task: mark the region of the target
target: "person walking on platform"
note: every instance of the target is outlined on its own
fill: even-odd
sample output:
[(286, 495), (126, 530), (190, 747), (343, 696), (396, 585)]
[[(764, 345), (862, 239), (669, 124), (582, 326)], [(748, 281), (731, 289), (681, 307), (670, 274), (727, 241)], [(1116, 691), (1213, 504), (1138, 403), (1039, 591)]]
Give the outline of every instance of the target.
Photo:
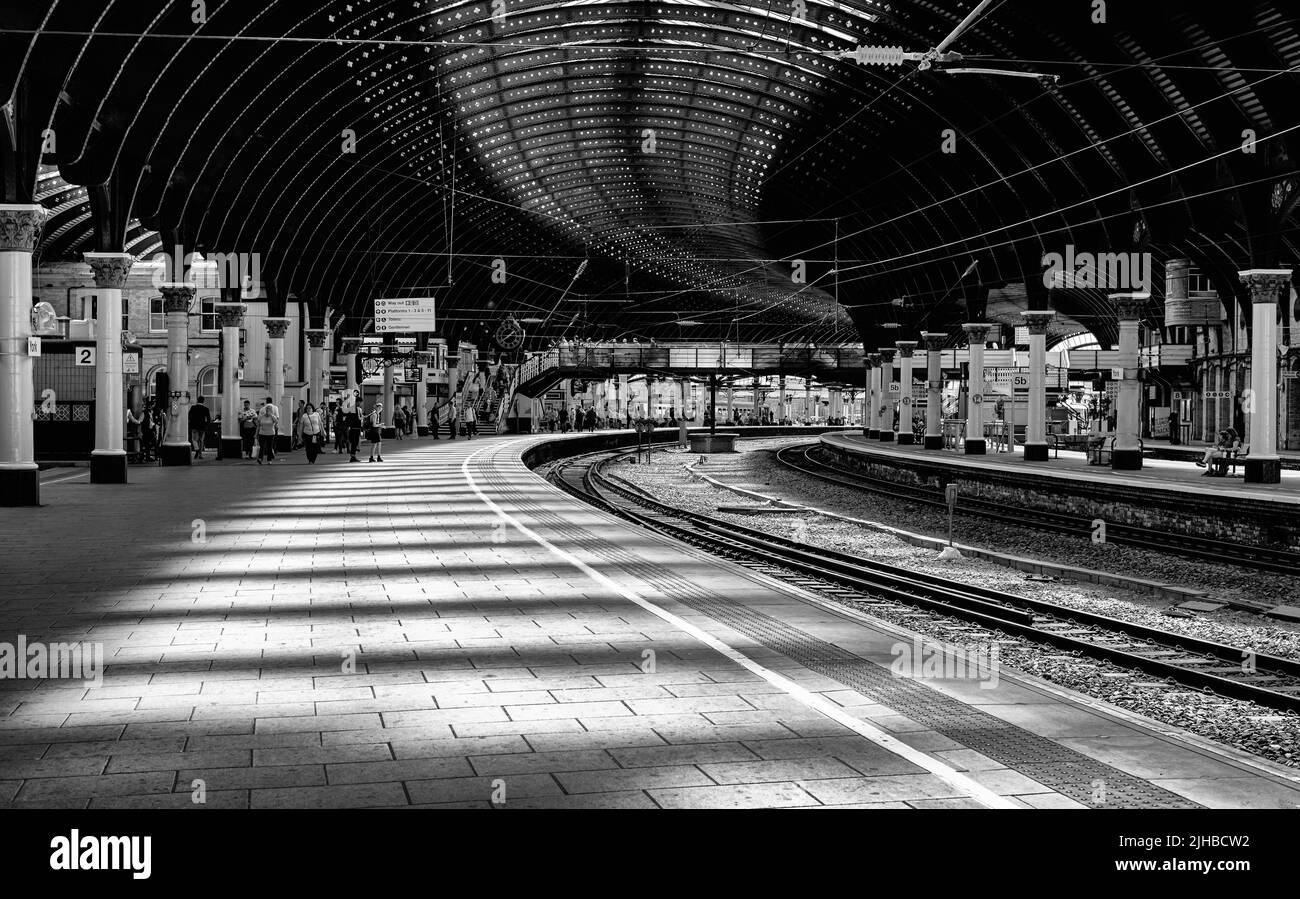
[(239, 430), (244, 458), (252, 459), (257, 435), (257, 414), (252, 408), (249, 400), (243, 400), (243, 407), (238, 414)]
[(431, 435), (434, 440), (439, 439), (440, 420), (439, 419), (438, 407), (435, 406), (431, 411), (427, 411), (426, 417)]
[(260, 452), (258, 458), (258, 463), (272, 464), (275, 457), (277, 433), (280, 420), (280, 410), (274, 403), (271, 397), (267, 397), (258, 414), (258, 437)]
[(394, 408), (393, 418), (394, 436), (396, 440), (400, 441), (404, 439), (406, 414), (404, 406), (398, 405)]
[(366, 418), (366, 438), (370, 446), (370, 453), (369, 462), (375, 462), (377, 456), (377, 461), (382, 462), (382, 420), (383, 406), (382, 402), (377, 402)]
[(477, 420), (476, 413), (472, 405), (467, 402), (462, 411), (462, 428), (466, 438), (472, 440), (476, 434), (477, 428)]
[(188, 421), (194, 458), (202, 458), (202, 452), (206, 441), (207, 431), (211, 421), (211, 414), (204, 402), (204, 397), (199, 397), (196, 403), (190, 407)]
[(345, 428), (347, 435), (347, 447), (350, 457), (349, 462), (354, 463), (359, 462), (358, 453), (363, 427), (362, 417), (357, 406), (353, 404), (345, 414)]
[(299, 417), (299, 440), (304, 447), (308, 463), (313, 464), (322, 447), (324, 425), (322, 416), (311, 403), (307, 403)]
[(594, 433), (596, 429), (596, 422), (597, 418), (594, 406), (587, 409), (585, 413), (585, 428)]
[(335, 449), (337, 454), (342, 454), (348, 446), (348, 429), (346, 419), (346, 415), (342, 403), (339, 403), (335, 411), (334, 424), (334, 439)]

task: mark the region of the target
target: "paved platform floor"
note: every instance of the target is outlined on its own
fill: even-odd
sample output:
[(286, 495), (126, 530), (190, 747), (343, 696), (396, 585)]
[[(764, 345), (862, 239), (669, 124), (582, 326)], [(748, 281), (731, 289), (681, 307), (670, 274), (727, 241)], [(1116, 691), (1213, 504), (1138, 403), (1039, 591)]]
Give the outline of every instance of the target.
[(1122, 484), (1147, 488), (1156, 487), (1170, 491), (1229, 497), (1248, 497), (1255, 500), (1300, 506), (1300, 471), (1282, 469), (1280, 484), (1246, 484), (1239, 464), (1235, 476), (1207, 477), (1194, 461), (1145, 458), (1140, 471), (1114, 471), (1108, 466), (1089, 465), (1085, 452), (1063, 450), (1047, 462), (1028, 462), (1023, 457), (1023, 447), (1017, 446), (1013, 452), (970, 456), (951, 450), (926, 450), (917, 445), (905, 446), (868, 439), (858, 430), (852, 432), (827, 434), (819, 439), (849, 449), (905, 457), (933, 458), (955, 467), (966, 466), (1013, 472), (1027, 472), (1070, 480)]
[(550, 487), (523, 467), (518, 452), (533, 437), (392, 443), (382, 464), (350, 464), (331, 453), (309, 467), (298, 454), (282, 464), (219, 463), (183, 469), (133, 468), (130, 486), (90, 486), (84, 470), (49, 473), (40, 509), (0, 509), (0, 642), (101, 644), (107, 666), (99, 686), (74, 679), (0, 679), (0, 803), (13, 806), (274, 807), (858, 807), (1297, 806), (1300, 780), (1293, 774), (1021, 677), (893, 676), (888, 668), (912, 636), (608, 517)]

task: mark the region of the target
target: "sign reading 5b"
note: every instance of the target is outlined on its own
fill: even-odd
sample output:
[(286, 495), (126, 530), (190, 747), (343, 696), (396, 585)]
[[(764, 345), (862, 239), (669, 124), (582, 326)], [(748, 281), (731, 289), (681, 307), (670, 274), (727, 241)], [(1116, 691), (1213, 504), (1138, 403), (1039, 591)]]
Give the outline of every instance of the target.
[(75, 348), (74, 354), (75, 364), (78, 366), (90, 366), (92, 367), (96, 365), (96, 348), (92, 346), (79, 346)]

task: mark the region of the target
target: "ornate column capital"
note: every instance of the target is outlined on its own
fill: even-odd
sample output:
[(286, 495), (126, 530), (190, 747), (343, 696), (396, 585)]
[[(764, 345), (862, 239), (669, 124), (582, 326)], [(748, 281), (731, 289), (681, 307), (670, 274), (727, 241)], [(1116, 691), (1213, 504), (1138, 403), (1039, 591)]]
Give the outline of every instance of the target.
[(883, 364), (888, 364), (893, 362), (897, 349), (896, 347), (883, 347), (879, 349), (879, 354)]
[(327, 329), (322, 328), (320, 329), (304, 329), (304, 333), (309, 342), (310, 348), (315, 349), (319, 349), (324, 348), (331, 332)]
[(900, 358), (911, 359), (915, 350), (918, 345), (916, 341), (897, 341), (896, 345), (898, 352)]
[(267, 330), (270, 339), (283, 339), (291, 321), (287, 318), (265, 318), (263, 322)]
[(921, 336), (928, 352), (937, 352), (942, 350), (943, 346), (947, 341), (949, 336), (946, 332), (922, 332)]
[(193, 285), (173, 283), (162, 284), (159, 289), (162, 294), (164, 302), (164, 313), (188, 313), (192, 305), (197, 290)]
[(341, 347), (340, 352), (345, 355), (355, 355), (359, 350), (362, 344), (360, 337), (344, 337), (340, 339)]
[(1109, 299), (1115, 304), (1117, 315), (1120, 321), (1139, 321), (1142, 317), (1145, 310), (1150, 300), (1150, 295), (1145, 293), (1116, 293), (1109, 295)]
[(1249, 285), (1251, 291), (1252, 303), (1277, 303), (1280, 294), (1288, 288), (1291, 282), (1292, 271), (1288, 269), (1253, 269), (1238, 272), (1241, 282)]
[(247, 310), (247, 305), (238, 303), (216, 303), (214, 306), (219, 328), (242, 328), (244, 321), (244, 316)]
[(21, 204), (22, 205), (0, 204), (0, 252), (15, 251), (30, 253), (34, 252), (48, 216), (44, 206)]
[(967, 335), (969, 344), (973, 344), (978, 343), (982, 345), (986, 340), (989, 332), (994, 326), (990, 323), (967, 323), (962, 325), (963, 330)]
[(880, 355), (876, 353), (868, 353), (863, 357), (867, 368), (871, 369), (879, 367), (881, 365), (882, 359)]
[(1045, 335), (1049, 325), (1055, 318), (1055, 312), (1051, 310), (1029, 310), (1021, 313), (1025, 320), (1025, 324), (1029, 331), (1030, 335)]
[(96, 287), (102, 289), (122, 289), (125, 285), (134, 261), (133, 255), (122, 253), (85, 253), (84, 261), (91, 267)]

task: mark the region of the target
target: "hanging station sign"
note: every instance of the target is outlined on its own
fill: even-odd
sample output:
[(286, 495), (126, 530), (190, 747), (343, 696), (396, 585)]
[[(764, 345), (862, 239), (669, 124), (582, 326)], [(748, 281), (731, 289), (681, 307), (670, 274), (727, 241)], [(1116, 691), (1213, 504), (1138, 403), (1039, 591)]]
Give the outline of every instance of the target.
[(377, 333), (399, 333), (432, 332), (436, 330), (435, 301), (434, 297), (410, 297), (408, 298), (375, 298), (374, 303), (374, 328)]

